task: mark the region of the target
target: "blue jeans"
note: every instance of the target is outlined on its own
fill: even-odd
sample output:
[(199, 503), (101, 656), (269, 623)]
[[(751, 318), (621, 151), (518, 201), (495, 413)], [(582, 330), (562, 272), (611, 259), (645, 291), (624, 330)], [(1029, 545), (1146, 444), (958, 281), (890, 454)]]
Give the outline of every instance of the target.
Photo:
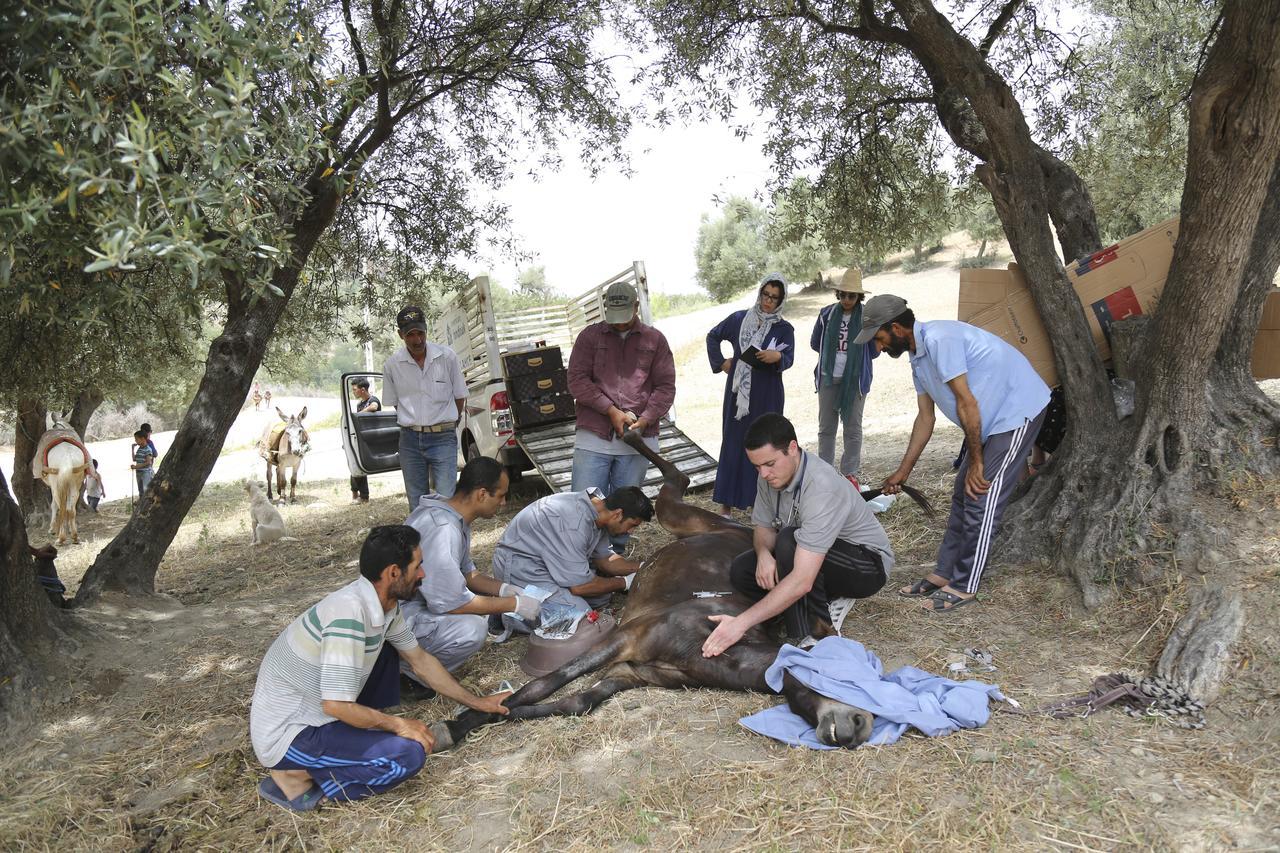
[(135, 473), (137, 484), (139, 499), (145, 493), (153, 477), (154, 469), (150, 467), (144, 468), (136, 469)]
[[(584, 491), (591, 486), (597, 488), (607, 497), (617, 489), (629, 486), (640, 486), (648, 469), (648, 460), (638, 454), (612, 455), (580, 449), (575, 449), (572, 466), (571, 490), (575, 492)], [(622, 555), (630, 538), (629, 534), (610, 537), (612, 549)]]
[(458, 448), (456, 432), (451, 430), (437, 433), (422, 433), (402, 428), (400, 432), (399, 449), (399, 459), (406, 492), (411, 511), (417, 508), (420, 498), (431, 491), (428, 483), (429, 477), (434, 491), (444, 497), (451, 497), (455, 491), (457, 479), (457, 456)]

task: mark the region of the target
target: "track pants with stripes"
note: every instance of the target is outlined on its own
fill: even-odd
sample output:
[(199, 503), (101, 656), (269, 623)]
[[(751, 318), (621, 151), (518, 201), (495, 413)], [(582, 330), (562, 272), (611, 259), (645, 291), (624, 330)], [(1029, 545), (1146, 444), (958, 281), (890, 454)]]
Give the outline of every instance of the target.
[(1045, 416), (1044, 410), (1015, 430), (989, 436), (983, 446), (983, 472), (990, 485), (988, 492), (975, 500), (965, 495), (965, 479), (969, 464), (968, 454), (964, 454), (958, 468), (947, 527), (938, 554), (936, 573), (949, 581), (952, 588), (971, 594), (977, 592), (1002, 515), (1010, 497), (1022, 477), (1028, 457)]
[[(329, 798), (335, 800), (356, 800), (389, 790), (417, 774), (425, 764), (425, 750), (418, 742), (377, 730), (359, 729), (338, 720), (325, 725), (305, 727), (293, 740), (284, 758), (272, 770), (306, 770)], [(385, 643), (367, 682), (356, 700), (358, 704), (381, 709), (399, 703), (399, 656), (391, 644)]]

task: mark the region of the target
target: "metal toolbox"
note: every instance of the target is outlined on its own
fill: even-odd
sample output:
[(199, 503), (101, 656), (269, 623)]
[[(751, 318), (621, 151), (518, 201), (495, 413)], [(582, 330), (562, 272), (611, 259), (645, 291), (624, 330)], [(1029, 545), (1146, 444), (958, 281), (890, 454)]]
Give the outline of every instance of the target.
[(510, 404), (516, 427), (521, 428), (558, 422), (575, 418), (576, 411), (573, 398), (565, 393), (539, 397), (529, 400), (511, 400)]
[(564, 367), (560, 346), (554, 347), (540, 347), (529, 350), (507, 354), (502, 357), (504, 373), (508, 379), (533, 374), (544, 374), (563, 369)]

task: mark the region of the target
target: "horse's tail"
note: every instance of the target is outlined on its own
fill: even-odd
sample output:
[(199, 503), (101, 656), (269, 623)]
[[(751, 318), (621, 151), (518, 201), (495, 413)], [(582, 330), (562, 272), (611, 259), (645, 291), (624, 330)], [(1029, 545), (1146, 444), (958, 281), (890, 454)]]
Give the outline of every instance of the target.
[[(918, 505), (927, 516), (932, 517), (935, 515), (935, 511), (931, 503), (923, 493), (913, 487), (903, 484), (899, 487), (906, 494)], [(878, 488), (874, 489), (862, 490), (860, 493), (864, 501), (870, 501), (878, 497), (883, 494), (883, 489)]]

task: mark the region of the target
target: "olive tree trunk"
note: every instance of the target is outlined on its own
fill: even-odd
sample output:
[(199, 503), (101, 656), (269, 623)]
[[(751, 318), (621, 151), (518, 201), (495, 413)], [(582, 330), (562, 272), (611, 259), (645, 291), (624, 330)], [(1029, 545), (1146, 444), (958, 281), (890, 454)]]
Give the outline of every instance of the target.
[(52, 643), (59, 634), (58, 614), (37, 582), (33, 560), (30, 554), (23, 518), (16, 503), (11, 499), (2, 473), (0, 473), (0, 608), (0, 721), (8, 716), (18, 702), (26, 701), (42, 674), (48, 674), (57, 666)]
[(212, 342), (201, 383), (148, 490), (140, 496), (137, 510), (117, 536), (102, 550), (85, 575), (75, 598), (75, 605), (90, 603), (106, 590), (135, 594), (152, 594), (160, 562), (217, 461), (228, 432), (238, 414), (273, 333), (296, 286), (307, 258), (336, 213), (338, 199), (332, 187), (314, 182), (312, 200), (296, 225), (290, 265), (279, 270), (272, 280), (280, 294), (248, 292), (240, 281), (227, 275), (228, 315), (220, 335)]
[(39, 439), (45, 430), (47, 411), (43, 399), (25, 398), (19, 401), (16, 414), (13, 480), (12, 486), (22, 517), (33, 521), (47, 513), (52, 499), (51, 491), (43, 481), (34, 479), (31, 474), (31, 465)]

